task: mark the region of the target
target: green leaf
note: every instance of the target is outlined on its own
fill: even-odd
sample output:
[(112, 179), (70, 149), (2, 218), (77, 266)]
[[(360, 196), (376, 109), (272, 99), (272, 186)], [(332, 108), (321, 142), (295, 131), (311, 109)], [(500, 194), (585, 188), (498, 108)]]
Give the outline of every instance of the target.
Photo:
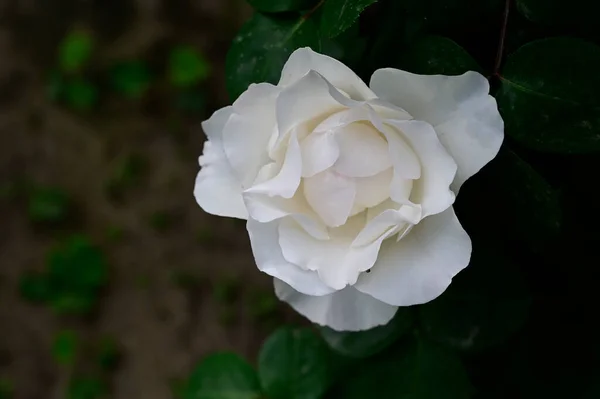
[(20, 279), (20, 293), (26, 300), (34, 302), (44, 302), (49, 300), (52, 296), (52, 291), (48, 277), (45, 274), (32, 272), (23, 275)]
[(402, 56), (400, 66), (403, 69), (416, 74), (428, 74), (459, 75), (469, 71), (476, 71), (481, 72), (481, 68), (473, 58), (461, 47), (453, 41), (447, 38), (432, 35), (423, 37), (413, 42), (405, 51)]
[(28, 206), (28, 215), (30, 220), (35, 223), (59, 223), (64, 222), (67, 217), (69, 212), (70, 202), (67, 195), (63, 190), (56, 188), (39, 188), (34, 190), (29, 199)]
[(471, 397), (472, 388), (466, 372), (457, 355), (435, 344), (422, 340), (410, 339), (398, 352), (394, 351), (384, 359), (375, 358), (369, 363), (362, 365), (356, 373), (343, 379), (340, 385), (342, 393), (339, 397), (346, 399), (360, 399), (369, 398), (374, 396), (378, 399), (467, 399)]
[(69, 386), (68, 399), (99, 399), (105, 396), (108, 392), (108, 388), (104, 382), (98, 378), (84, 377), (75, 377), (71, 382)]
[[(526, 162), (506, 147), (502, 147), (495, 159), (464, 184), (455, 204), (459, 219), (471, 236), (488, 236), (496, 233), (495, 239), (504, 239), (508, 237), (521, 241), (533, 249), (542, 249), (558, 237), (561, 230), (563, 216), (561, 206), (561, 198), (558, 192), (535, 170)], [(494, 209), (494, 212), (481, 212), (482, 203), (488, 209)]]
[(98, 95), (97, 88), (89, 81), (82, 79), (74, 79), (76, 80), (67, 81), (64, 88), (65, 92), (65, 99), (68, 105), (72, 108), (79, 111), (86, 111), (91, 109), (97, 103)]
[(71, 237), (50, 252), (48, 259), (48, 266), (51, 280), (59, 286), (79, 292), (78, 290), (89, 291), (93, 292), (107, 282), (107, 267), (103, 253), (90, 242), (87, 237), (77, 235)]
[(190, 46), (178, 46), (172, 50), (169, 60), (169, 69), (168, 74), (171, 84), (180, 88), (186, 88), (194, 85), (206, 79), (210, 74), (210, 65), (206, 59), (194, 48)]
[(64, 78), (60, 72), (56, 71), (52, 71), (47, 75), (46, 86), (46, 94), (49, 100), (55, 102), (62, 98), (64, 90), (65, 83)]
[(480, 24), (484, 21), (495, 18), (498, 22), (506, 0), (404, 0), (403, 3), (405, 8), (411, 17), (422, 20), (429, 29), (436, 32), (452, 30), (455, 28), (463, 29), (467, 27), (472, 30), (471, 24)]
[(452, 349), (464, 351), (480, 351), (503, 343), (525, 324), (529, 311), (531, 300), (522, 275), (512, 259), (508, 258), (500, 247), (487, 247), (474, 240), (474, 251), (469, 266), (457, 275), (448, 289), (439, 298), (418, 307), (419, 318), (422, 331), (431, 339)]
[(411, 328), (413, 320), (411, 311), (407, 308), (399, 308), (393, 319), (386, 325), (376, 327), (365, 331), (357, 332), (339, 332), (326, 327), (321, 328), (321, 334), (323, 338), (330, 347), (337, 352), (345, 356), (356, 358), (363, 358), (375, 355), (387, 348), (403, 335)]
[(75, 31), (65, 37), (59, 47), (59, 61), (61, 70), (66, 73), (73, 73), (79, 71), (85, 64), (91, 56), (93, 48), (93, 40), (91, 36), (85, 32)]
[(271, 399), (317, 399), (321, 398), (330, 385), (330, 370), (328, 366), (328, 350), (322, 341), (311, 331), (307, 329), (294, 329), (285, 327), (277, 330), (265, 341), (258, 356), (258, 370), (261, 384), (267, 396)]
[(567, 29), (577, 32), (592, 34), (596, 34), (600, 33), (597, 22), (597, 17), (600, 13), (600, 3), (595, 1), (583, 0), (571, 0), (567, 3), (559, 1), (537, 0), (517, 0), (516, 2), (518, 11), (524, 16), (532, 21), (545, 26)]
[(79, 344), (79, 337), (75, 331), (67, 330), (63, 330), (58, 333), (54, 340), (52, 351), (55, 361), (59, 364), (65, 366), (73, 366), (76, 360)]
[(248, 363), (237, 355), (232, 353), (218, 353), (207, 357), (195, 368), (190, 377), (183, 394), (183, 399), (257, 399), (261, 398), (261, 394), (260, 385), (256, 373)]
[(149, 70), (145, 63), (141, 61), (130, 61), (116, 65), (111, 71), (110, 75), (114, 89), (120, 93), (130, 98), (135, 99), (142, 97), (150, 86), (151, 79), (151, 75)]
[(292, 11), (296, 11), (307, 10), (311, 8), (317, 4), (319, 0), (248, 0), (251, 6), (258, 11), (268, 13), (274, 13)]
[(376, 2), (378, 0), (326, 0), (322, 7), (321, 22), (320, 24), (322, 33), (332, 38), (337, 36), (343, 32), (355, 23), (364, 9)]
[(85, 292), (87, 293), (82, 293), (66, 291), (58, 291), (53, 297), (50, 302), (52, 309), (59, 315), (80, 315), (87, 314), (92, 311), (96, 303), (96, 298), (93, 293)]
[(301, 47), (310, 47), (317, 52), (321, 52), (323, 44), (319, 36), (318, 28), (311, 18), (292, 16), (269, 16), (256, 13), (242, 28), (234, 40), (227, 55), (226, 63), (227, 89), (231, 99), (234, 100), (247, 89), (250, 84), (264, 82), (276, 84), (280, 77), (283, 66), (293, 51)]
[(600, 68), (600, 47), (582, 40), (571, 38), (552, 38), (532, 42), (522, 47), (509, 57), (501, 74), (502, 88), (496, 97), (505, 123), (507, 134), (526, 146), (539, 151), (562, 153), (582, 153), (600, 150), (600, 76), (597, 72)]

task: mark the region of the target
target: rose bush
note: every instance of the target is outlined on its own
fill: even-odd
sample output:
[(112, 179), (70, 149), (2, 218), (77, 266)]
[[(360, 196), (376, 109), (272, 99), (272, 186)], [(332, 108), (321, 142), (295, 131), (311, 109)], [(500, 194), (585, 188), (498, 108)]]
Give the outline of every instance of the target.
[(205, 143), (194, 191), (197, 202), (207, 213), (246, 220), (257, 268), (273, 277), (277, 296), (313, 322), (339, 330), (355, 331), (367, 329), (390, 322), (398, 307), (425, 303), (437, 297), (449, 286), (453, 277), (469, 264), (472, 243), (456, 217), (452, 206), (462, 184), (497, 155), (504, 136), (503, 123), (486, 79), (474, 71), (459, 76), (417, 75), (395, 69), (380, 69), (373, 74), (369, 87), (351, 70), (335, 59), (301, 48), (292, 54), (284, 67), (278, 84), (253, 84), (232, 105), (216, 111), (202, 126), (208, 138)]

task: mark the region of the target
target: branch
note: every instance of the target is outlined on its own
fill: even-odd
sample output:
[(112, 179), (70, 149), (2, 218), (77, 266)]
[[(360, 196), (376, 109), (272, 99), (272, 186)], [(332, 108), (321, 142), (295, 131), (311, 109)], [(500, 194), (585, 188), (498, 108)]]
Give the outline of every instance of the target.
[(500, 36), (493, 73), (493, 76), (499, 76), (499, 72), (502, 62), (504, 50), (505, 39), (506, 35), (511, 1), (507, 0), (505, 2), (505, 6), (503, 15), (503, 19)]

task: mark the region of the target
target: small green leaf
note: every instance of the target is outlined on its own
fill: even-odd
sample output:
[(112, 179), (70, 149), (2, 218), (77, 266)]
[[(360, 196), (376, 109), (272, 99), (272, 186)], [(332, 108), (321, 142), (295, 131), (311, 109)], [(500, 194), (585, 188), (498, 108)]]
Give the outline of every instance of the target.
[(93, 46), (93, 40), (91, 36), (85, 32), (75, 31), (65, 37), (59, 47), (59, 60), (61, 70), (66, 73), (73, 73), (79, 71), (91, 57)]
[(432, 74), (455, 75), (459, 75), (469, 71), (481, 71), (481, 67), (477, 63), (466, 51), (452, 40), (438, 36), (425, 36), (412, 43), (406, 51), (402, 55), (400, 67), (412, 73), (434, 75)]
[(524, 279), (513, 260), (503, 253), (502, 248), (482, 245), (475, 239), (473, 254), (469, 266), (457, 275), (448, 289), (439, 298), (418, 307), (420, 324), (424, 333), (433, 340), (450, 348), (463, 351), (480, 351), (503, 343), (524, 325), (528, 316), (531, 299), (525, 285)]
[(248, 363), (237, 355), (232, 353), (218, 353), (207, 357), (195, 368), (190, 377), (186, 387), (183, 391), (183, 399), (257, 399), (261, 398), (261, 394), (260, 385), (256, 373)]
[(251, 6), (258, 11), (268, 13), (274, 13), (292, 11), (296, 11), (307, 10), (314, 6), (318, 3), (318, 0), (248, 0)]
[(67, 217), (69, 212), (70, 202), (66, 193), (61, 189), (49, 187), (51, 188), (39, 188), (35, 189), (29, 199), (28, 208), (28, 215), (30, 220), (35, 223), (50, 223), (54, 224), (64, 222)]
[(71, 380), (68, 393), (68, 399), (99, 399), (105, 396), (108, 392), (108, 388), (104, 382), (98, 378), (84, 377), (76, 377)]
[(128, 62), (124, 62), (113, 67), (110, 74), (112, 84), (115, 90), (129, 98), (138, 99), (144, 95), (150, 86), (151, 79), (151, 75), (149, 70), (145, 63), (141, 61), (130, 61)]
[(326, 346), (311, 330), (303, 329), (281, 328), (273, 333), (264, 343), (258, 357), (258, 370), (261, 384), (267, 396), (271, 399), (317, 399), (321, 398), (330, 385), (330, 371), (328, 361), (328, 352)]
[(318, 28), (313, 19), (287, 15), (271, 16), (256, 13), (242, 28), (234, 40), (227, 55), (226, 64), (227, 88), (230, 98), (234, 100), (247, 89), (250, 84), (264, 82), (276, 84), (280, 77), (283, 66), (293, 51), (301, 47), (311, 47), (314, 51), (322, 52), (322, 42), (318, 32)]
[(393, 319), (386, 325), (376, 327), (365, 331), (357, 332), (339, 332), (326, 327), (321, 328), (321, 334), (323, 338), (332, 349), (345, 356), (357, 358), (365, 358), (379, 353), (394, 343), (400, 337), (408, 331), (412, 325), (412, 314), (408, 308), (399, 308)]
[(466, 371), (457, 355), (425, 340), (412, 339), (396, 351), (382, 359), (376, 359), (363, 365), (353, 374), (344, 378), (340, 385), (342, 394), (337, 396), (346, 399), (362, 399), (375, 396), (379, 399), (470, 399), (473, 389), (468, 378)]
[(529, 43), (509, 56), (501, 74), (502, 87), (497, 97), (498, 102), (505, 124), (507, 134), (526, 146), (539, 151), (562, 153), (582, 153), (600, 150), (600, 76), (597, 72), (600, 67), (600, 46), (579, 39), (569, 38), (550, 38)]
[(86, 111), (92, 109), (97, 102), (98, 94), (96, 87), (89, 81), (82, 79), (74, 79), (76, 80), (67, 81), (65, 85), (65, 99), (68, 105), (72, 108), (79, 111)]
[(197, 50), (192, 47), (186, 46), (179, 46), (172, 50), (169, 61), (169, 79), (172, 84), (177, 87), (186, 88), (194, 85), (206, 79), (210, 74), (210, 66), (208, 62)]
[(68, 330), (64, 330), (59, 332), (55, 338), (52, 350), (53, 356), (57, 363), (64, 366), (73, 366), (76, 360), (79, 344), (79, 337), (75, 331)]
[(355, 23), (363, 11), (369, 6), (375, 3), (378, 0), (326, 0), (323, 6), (321, 17), (321, 31), (327, 36), (332, 38), (337, 36), (343, 32)]
[(44, 302), (49, 300), (52, 296), (52, 289), (50, 285), (49, 278), (44, 274), (31, 272), (23, 275), (20, 279), (20, 293), (26, 300), (34, 302)]

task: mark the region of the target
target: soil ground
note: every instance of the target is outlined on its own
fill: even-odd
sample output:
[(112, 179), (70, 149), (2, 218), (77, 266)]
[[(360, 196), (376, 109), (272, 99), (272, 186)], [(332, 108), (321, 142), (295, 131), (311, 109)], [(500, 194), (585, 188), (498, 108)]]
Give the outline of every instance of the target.
[[(230, 40), (251, 11), (239, 0), (152, 1), (0, 0), (0, 181), (5, 182), (21, 179), (62, 188), (75, 202), (81, 215), (73, 231), (86, 233), (105, 250), (110, 263), (110, 282), (95, 316), (88, 320), (59, 318), (45, 307), (28, 303), (19, 294), (19, 278), (25, 271), (43, 268), (47, 250), (66, 231), (40, 230), (31, 225), (23, 202), (0, 200), (0, 376), (13, 382), (16, 399), (64, 398), (69, 375), (74, 371), (55, 366), (51, 351), (52, 340), (61, 328), (74, 328), (87, 338), (107, 334), (115, 338), (123, 358), (113, 376), (112, 399), (163, 399), (172, 397), (170, 380), (184, 378), (201, 357), (216, 350), (233, 350), (253, 361), (261, 341), (273, 326), (258, 318), (252, 308), (253, 297), (272, 295), (271, 280), (256, 270), (243, 222), (206, 215), (196, 204), (192, 193), (204, 136), (198, 122), (228, 101), (224, 88), (224, 59)], [(110, 97), (98, 109), (88, 113), (73, 112), (47, 98), (45, 74), (55, 60), (56, 46), (69, 28), (80, 25), (92, 29), (101, 39), (96, 60), (100, 65), (119, 58), (140, 56), (173, 42), (190, 43), (210, 59), (213, 72), (206, 89), (209, 105), (204, 114), (181, 118), (175, 135), (169, 106), (160, 102), (154, 108)], [(131, 188), (120, 202), (109, 199), (104, 186), (119, 159), (133, 153), (147, 160), (142, 181)], [(163, 229), (152, 228), (150, 220), (157, 211), (167, 214), (171, 223)], [(225, 301), (214, 294), (226, 282), (235, 286), (235, 298)], [(106, 235), (115, 226), (123, 231), (123, 237), (115, 242)]]

